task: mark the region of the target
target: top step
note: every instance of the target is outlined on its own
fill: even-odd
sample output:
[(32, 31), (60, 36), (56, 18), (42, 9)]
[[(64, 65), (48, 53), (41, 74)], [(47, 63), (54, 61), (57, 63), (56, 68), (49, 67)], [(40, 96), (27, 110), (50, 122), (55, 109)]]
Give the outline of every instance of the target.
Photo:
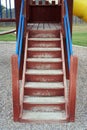
[(61, 25), (57, 23), (30, 23), (28, 24), (27, 25), (27, 29), (30, 30), (45, 30), (43, 31), (48, 30), (60, 30), (61, 29)]
[(29, 37), (32, 38), (60, 38), (60, 30), (29, 30)]
[(37, 23), (39, 24), (33, 23), (35, 24), (29, 24), (27, 25), (27, 29), (29, 32), (29, 38), (56, 38), (60, 37), (60, 32), (61, 28), (60, 24), (55, 24), (57, 23), (52, 24), (48, 23)]

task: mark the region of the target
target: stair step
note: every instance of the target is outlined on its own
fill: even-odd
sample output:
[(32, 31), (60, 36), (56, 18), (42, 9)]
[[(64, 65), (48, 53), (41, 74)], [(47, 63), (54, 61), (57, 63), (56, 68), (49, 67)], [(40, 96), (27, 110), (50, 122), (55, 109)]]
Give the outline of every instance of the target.
[(23, 107), (25, 110), (36, 111), (40, 111), (38, 112), (43, 111), (50, 111), (48, 112), (53, 111), (55, 111), (53, 112), (61, 110), (65, 110), (65, 100), (64, 96), (58, 96), (52, 97), (54, 96), (50, 97), (36, 97), (32, 96), (34, 97), (30, 96), (24, 96)]
[(38, 62), (61, 62), (63, 60), (60, 58), (27, 58), (27, 61)]
[(33, 50), (35, 49), (30, 50), (32, 49), (28, 50), (27, 55), (28, 58), (60, 58), (61, 56), (61, 51), (56, 49), (51, 51), (51, 49), (47, 51), (46, 49), (46, 51), (44, 50), (45, 51), (41, 50), (38, 51), (37, 49)]
[(41, 62), (35, 61), (37, 62), (30, 61), (28, 62), (27, 60), (26, 67), (28, 69), (39, 69), (43, 70), (41, 69), (46, 70), (51, 70), (52, 69), (53, 70), (62, 69), (62, 62)]
[(61, 48), (61, 45), (60, 40), (48, 41), (37, 41), (39, 40), (35, 41), (32, 40), (28, 41), (28, 47), (30, 47), (37, 48), (35, 47), (41, 48), (39, 47), (44, 48), (57, 48), (55, 47), (59, 48), (57, 47)]
[(60, 104), (65, 103), (65, 99), (64, 96), (62, 96), (56, 97), (58, 96), (52, 97), (34, 97), (24, 96), (24, 103), (35, 104)]
[(48, 97), (51, 96), (64, 96), (64, 88), (56, 88), (58, 89), (54, 88), (55, 89), (51, 88), (53, 89), (43, 88), (31, 88), (25, 87), (24, 90), (24, 95), (35, 96), (45, 97), (48, 96)]
[(25, 81), (28, 82), (63, 82), (63, 71), (61, 70), (27, 70), (25, 74)]
[(41, 31), (39, 32), (47, 30), (45, 31), (49, 30), (48, 31), (50, 30), (51, 31), (56, 31), (57, 29), (57, 33), (61, 28), (61, 25), (56, 23), (28, 23), (27, 25), (27, 29), (31, 31), (33, 30), (34, 31)]
[(23, 103), (23, 108), (24, 110), (28, 110), (32, 112), (54, 112), (58, 111), (65, 110), (65, 103), (59, 104), (33, 104)]
[(24, 90), (24, 94), (26, 95), (33, 96), (44, 96), (42, 97), (47, 96), (64, 96), (64, 86), (63, 82), (25, 82)]
[(28, 38), (29, 41), (60, 41), (60, 38)]
[(63, 82), (63, 73), (59, 74), (54, 74), (56, 75), (52, 74), (26, 74), (25, 77), (25, 81), (28, 82)]
[(29, 36), (31, 37), (35, 37), (34, 38), (36, 37), (37, 38), (53, 38), (60, 37), (60, 30), (30, 30), (29, 32)]
[(62, 49), (60, 48), (28, 48), (29, 51), (60, 51)]
[(54, 82), (56, 83), (52, 82), (26, 82), (25, 85), (26, 88), (34, 88), (47, 89), (59, 89), (64, 88), (64, 86), (63, 82)]
[(27, 69), (26, 72), (26, 74), (30, 74), (33, 75), (31, 74), (38, 75), (59, 75), (63, 74), (63, 71), (61, 70), (39, 70), (31, 69)]
[(66, 120), (66, 115), (65, 111), (53, 112), (35, 112), (23, 111), (22, 119), (25, 120), (35, 121), (33, 120), (38, 121), (53, 121), (62, 120)]
[(59, 23), (60, 24), (54, 23), (55, 24), (49, 23), (28, 23), (27, 26), (27, 30), (28, 28), (29, 32), (36, 32), (34, 33), (38, 32), (41, 33), (42, 32), (46, 32), (44, 33), (49, 32), (53, 32), (51, 33), (56, 32), (60, 32), (61, 28), (61, 24)]

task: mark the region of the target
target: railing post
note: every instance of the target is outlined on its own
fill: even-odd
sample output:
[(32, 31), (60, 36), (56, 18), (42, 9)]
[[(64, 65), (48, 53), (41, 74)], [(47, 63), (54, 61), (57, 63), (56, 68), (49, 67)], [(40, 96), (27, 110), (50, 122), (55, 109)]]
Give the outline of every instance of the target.
[(19, 96), (20, 98), (19, 85), (19, 77), (18, 64), (18, 56), (17, 55), (13, 55), (11, 58), (12, 72), (12, 89), (13, 103), (13, 115), (14, 121), (18, 121), (19, 120), (20, 110), (20, 100)]
[(75, 111), (76, 97), (76, 82), (77, 76), (78, 62), (78, 58), (74, 56), (71, 56), (70, 70), (70, 77), (69, 90), (69, 121), (72, 121), (72, 123), (75, 119)]

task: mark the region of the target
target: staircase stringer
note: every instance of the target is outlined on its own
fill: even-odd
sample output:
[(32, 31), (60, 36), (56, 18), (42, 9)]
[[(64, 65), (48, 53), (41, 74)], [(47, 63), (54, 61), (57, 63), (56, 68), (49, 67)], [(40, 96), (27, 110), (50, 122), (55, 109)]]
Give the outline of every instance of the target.
[(26, 33), (25, 46), (24, 59), (23, 72), (22, 79), (22, 83), (20, 97), (20, 106), (21, 110), (20, 115), (20, 119), (21, 119), (23, 111), (23, 105), (24, 91), (25, 79), (26, 65), (27, 54), (28, 42), (28, 32)]
[(67, 118), (68, 121), (68, 112), (67, 105), (68, 103), (67, 92), (68, 94), (67, 90), (66, 77), (66, 73), (65, 64), (64, 51), (63, 37), (63, 35), (61, 31), (60, 34), (61, 43), (62, 57), (62, 62), (63, 74), (63, 78), (64, 86), (65, 90), (64, 88), (65, 91), (64, 92), (65, 96), (64, 94), (65, 98), (65, 102), (66, 104), (65, 106)]

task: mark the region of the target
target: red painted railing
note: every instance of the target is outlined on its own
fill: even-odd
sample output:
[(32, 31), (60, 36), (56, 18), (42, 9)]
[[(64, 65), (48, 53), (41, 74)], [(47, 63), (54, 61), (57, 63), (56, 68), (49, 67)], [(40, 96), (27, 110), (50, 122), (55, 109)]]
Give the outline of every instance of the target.
[(70, 69), (70, 77), (69, 90), (69, 121), (74, 121), (75, 119), (75, 110), (76, 106), (75, 108), (76, 104), (76, 85), (77, 77), (78, 63), (78, 58), (75, 56), (71, 56)]
[(19, 75), (18, 62), (18, 56), (17, 55), (13, 55), (11, 59), (12, 69), (12, 88), (13, 102), (13, 115), (14, 121), (18, 121), (19, 120), (20, 110), (20, 98), (19, 85)]
[(25, 5), (24, 0), (22, 0), (21, 5), (20, 17), (19, 24), (18, 34), (18, 38), (16, 46), (16, 54), (12, 56), (11, 60), (12, 68), (12, 91), (13, 95), (12, 93), (13, 97), (13, 113), (14, 121), (18, 121), (20, 117), (21, 112), (21, 108), (20, 105), (21, 107), (20, 102), (21, 104), (20, 99), (20, 93), (21, 95), (20, 90), (19, 86), (20, 88), (19, 79), (19, 73), (20, 63), (21, 59), (22, 47), (24, 32), (24, 13), (23, 15), (24, 11), (24, 7)]

